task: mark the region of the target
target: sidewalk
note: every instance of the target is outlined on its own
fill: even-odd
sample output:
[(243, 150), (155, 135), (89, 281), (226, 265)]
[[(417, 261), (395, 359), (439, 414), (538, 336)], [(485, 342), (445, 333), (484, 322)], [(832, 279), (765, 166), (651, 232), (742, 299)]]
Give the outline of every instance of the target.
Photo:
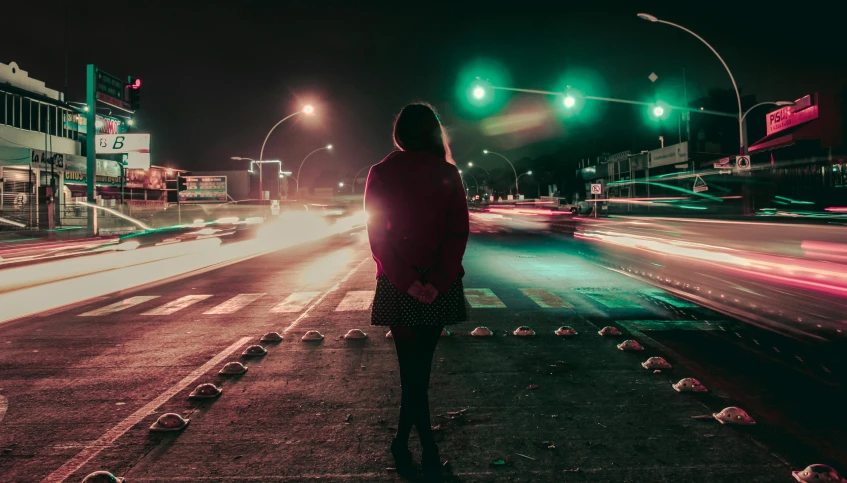
[[(600, 338), (593, 323), (566, 310), (534, 311), (529, 324), (537, 331), (536, 337), (517, 337), (510, 334), (519, 324), (516, 312), (474, 310), (475, 321), (451, 328), (453, 336), (442, 338), (435, 357), (431, 390), (432, 411), (442, 452), (455, 481), (756, 482), (792, 481), (789, 467), (752, 439), (758, 428), (721, 425), (709, 415), (733, 403), (719, 396), (676, 393), (670, 383), (691, 375), (682, 366), (656, 375), (639, 364), (651, 356), (666, 356), (648, 346), (643, 352), (621, 352), (615, 346), (627, 337)], [(190, 389), (180, 392), (77, 472), (68, 482), (97, 469), (107, 469), (134, 482), (209, 481), (400, 481), (393, 471), (388, 446), (395, 428), (399, 398), (399, 381), (392, 341), (379, 328), (369, 327), (367, 313), (333, 311), (350, 290), (372, 290), (373, 269), (363, 269), (293, 326), (281, 344), (269, 344), (266, 357), (240, 359), (250, 366), (246, 375), (226, 378), (211, 370), (197, 381), (223, 384), (223, 395), (217, 400), (199, 403), (186, 400)], [(148, 427), (164, 412), (176, 412), (192, 419), (188, 428), (180, 433), (152, 434)], [(467, 335), (476, 325), (486, 325), (497, 332), (493, 338), (475, 338)], [(307, 329), (319, 329), (327, 338), (315, 344), (299, 341)], [(363, 328), (370, 337), (357, 341), (340, 338), (350, 328)], [(557, 337), (553, 331), (561, 325), (572, 325), (580, 334), (572, 338)], [(411, 449), (420, 457), (414, 435)], [(284, 330), (269, 321), (268, 330)]]

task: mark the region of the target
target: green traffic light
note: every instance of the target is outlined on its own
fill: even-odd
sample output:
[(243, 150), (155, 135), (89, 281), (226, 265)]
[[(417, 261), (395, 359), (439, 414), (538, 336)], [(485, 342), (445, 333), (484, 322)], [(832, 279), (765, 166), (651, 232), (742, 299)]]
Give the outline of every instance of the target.
[(568, 95), (566, 95), (563, 102), (566, 108), (572, 108), (575, 104), (575, 100), (572, 96)]
[(486, 94), (486, 92), (484, 88), (480, 86), (478, 86), (473, 89), (473, 94), (474, 98), (479, 99), (481, 99), (480, 100), (484, 98)]
[(653, 113), (656, 117), (660, 117), (664, 115), (664, 108), (660, 106), (655, 106), (653, 109)]

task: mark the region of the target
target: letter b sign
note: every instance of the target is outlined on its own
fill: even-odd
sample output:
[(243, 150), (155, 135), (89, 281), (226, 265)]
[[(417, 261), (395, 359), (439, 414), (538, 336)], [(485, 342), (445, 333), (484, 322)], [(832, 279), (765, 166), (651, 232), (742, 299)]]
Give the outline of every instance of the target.
[(112, 148), (113, 150), (118, 151), (122, 149), (124, 145), (125, 136), (116, 136)]

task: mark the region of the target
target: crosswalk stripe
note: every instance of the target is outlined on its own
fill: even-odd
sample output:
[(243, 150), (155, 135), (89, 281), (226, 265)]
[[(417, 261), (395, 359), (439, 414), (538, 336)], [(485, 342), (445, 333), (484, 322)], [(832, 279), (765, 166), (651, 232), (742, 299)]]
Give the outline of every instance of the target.
[(241, 309), (265, 295), (265, 293), (256, 293), (254, 294), (239, 294), (235, 296), (215, 307), (205, 312), (204, 315), (208, 315), (231, 314)]
[(296, 292), (291, 294), (282, 302), (271, 309), (271, 313), (294, 313), (299, 312), (305, 308), (314, 298), (320, 294), (320, 292)]
[(628, 309), (643, 308), (642, 306), (624, 298), (622, 293), (617, 293), (610, 291), (600, 291), (596, 289), (590, 289), (576, 288), (575, 291), (590, 298), (591, 299), (610, 309)]
[(364, 311), (369, 309), (374, 297), (374, 291), (349, 291), (336, 308), (335, 311)]
[(560, 297), (556, 295), (541, 289), (525, 288), (520, 289), (520, 291), (538, 305), (543, 308), (574, 308), (574, 306)]
[(633, 329), (644, 332), (655, 331), (682, 330), (699, 330), (710, 331), (719, 329), (719, 321), (685, 320), (625, 320), (623, 321), (615, 321), (615, 323), (629, 330)]
[(192, 305), (209, 298), (213, 295), (188, 295), (175, 300), (156, 308), (143, 313), (142, 315), (153, 315), (157, 316), (164, 315), (169, 315), (186, 308)]
[(158, 294), (154, 296), (136, 296), (128, 298), (101, 308), (90, 311), (79, 315), (80, 316), (100, 316), (119, 312), (129, 308), (140, 304), (159, 297)]
[(468, 302), (472, 308), (506, 308), (505, 304), (488, 288), (470, 289), (465, 288), (464, 294)]
[(665, 303), (677, 308), (698, 308), (699, 306), (695, 304), (679, 298), (670, 295), (664, 292), (660, 291), (644, 291), (643, 294), (647, 296)]

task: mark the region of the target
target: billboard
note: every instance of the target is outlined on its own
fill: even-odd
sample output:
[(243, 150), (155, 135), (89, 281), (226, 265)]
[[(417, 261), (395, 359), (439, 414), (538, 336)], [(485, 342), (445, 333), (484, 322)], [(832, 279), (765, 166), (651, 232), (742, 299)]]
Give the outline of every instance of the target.
[(819, 114), (818, 105), (813, 103), (813, 97), (810, 95), (797, 100), (793, 106), (785, 106), (769, 113), (765, 115), (766, 120), (767, 136), (774, 134), (818, 118)]
[(178, 198), (180, 202), (197, 203), (225, 202), (227, 198), (227, 176), (185, 176), (179, 178), (178, 185)]
[(166, 188), (166, 169), (157, 167), (147, 169), (126, 169), (126, 187), (134, 189), (163, 190)]

